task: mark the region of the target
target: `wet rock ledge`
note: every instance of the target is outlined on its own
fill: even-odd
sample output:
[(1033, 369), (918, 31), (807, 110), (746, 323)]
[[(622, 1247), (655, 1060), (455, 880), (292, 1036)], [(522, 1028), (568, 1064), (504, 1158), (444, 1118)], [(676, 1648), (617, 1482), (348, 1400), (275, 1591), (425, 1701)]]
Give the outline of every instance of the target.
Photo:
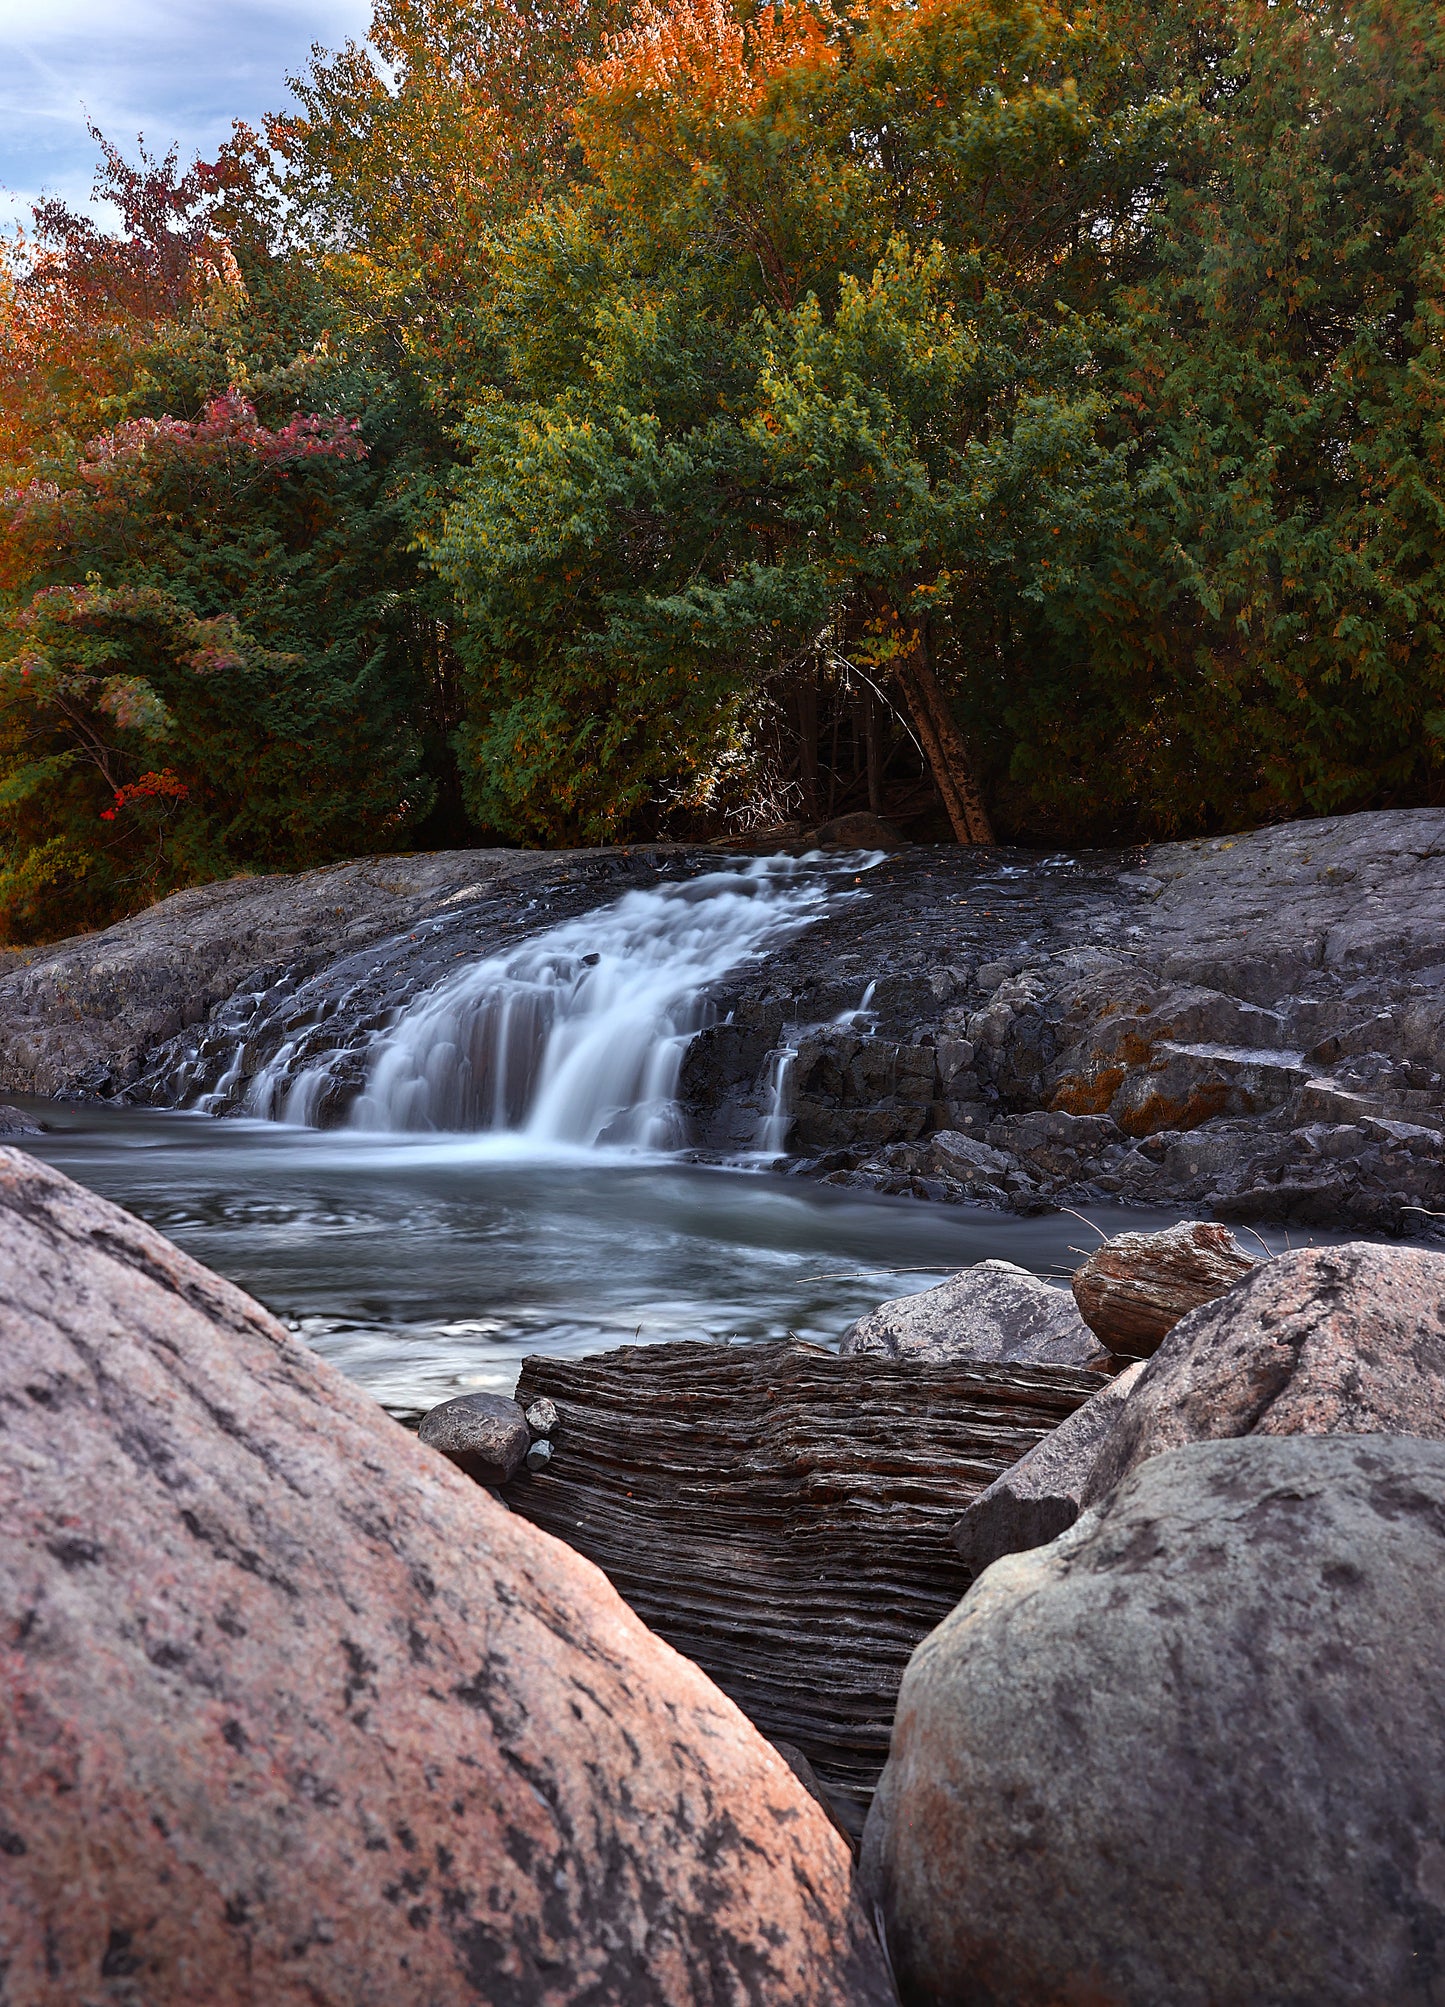
[(939, 850), (890, 858), (865, 880), (870, 898), (826, 921), (718, 995), (720, 1023), (693, 1042), (682, 1080), (698, 1135), (716, 1146), (741, 1140), (768, 1051), (791, 1047), (791, 1168), (840, 1183), (935, 1199), (976, 1199), (1023, 1208), (1102, 1198), (1193, 1207), (1225, 1220), (1353, 1224), (1412, 1236), (1431, 1230), (1445, 1203), (1445, 810), (1409, 810), (1290, 824), (1235, 838), (1166, 845), (1124, 855), (1032, 857)]
[[(1030, 1208), (1103, 1199), (1176, 1205), (1234, 1221), (1295, 1221), (1415, 1235), (1438, 1229), (1445, 1199), (1445, 810), (1419, 809), (1295, 823), (1232, 838), (1078, 855), (904, 847), (863, 873), (827, 918), (721, 984), (706, 999), (713, 1023), (692, 1042), (680, 1086), (695, 1148), (715, 1157), (754, 1147), (781, 1076), (785, 1167), (830, 1181), (930, 1199)], [(343, 1120), (377, 1027), (448, 971), (637, 888), (718, 869), (718, 853), (658, 847), (579, 853), (477, 852), (365, 861), (290, 878), (243, 879), (182, 894), (106, 933), (0, 959), (0, 1092), (236, 1109), (257, 1069), (289, 1051), (298, 1067), (326, 1057), (330, 1086), (313, 1119)]]

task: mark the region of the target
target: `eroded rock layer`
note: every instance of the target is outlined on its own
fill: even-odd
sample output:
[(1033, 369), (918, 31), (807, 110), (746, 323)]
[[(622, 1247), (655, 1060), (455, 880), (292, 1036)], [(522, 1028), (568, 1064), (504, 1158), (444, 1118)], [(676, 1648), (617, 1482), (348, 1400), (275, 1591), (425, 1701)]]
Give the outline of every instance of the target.
[(764, 1731), (800, 1747), (855, 1832), (886, 1757), (895, 1695), (909, 1653), (955, 1604), (972, 1577), (948, 1539), (962, 1508), (1105, 1382), (1099, 1375), (1064, 1367), (919, 1364), (870, 1357), (838, 1358), (811, 1346), (728, 1347), (682, 1343), (628, 1348), (583, 1360), (532, 1357), (524, 1366), (517, 1393), (524, 1404), (546, 1395), (559, 1412), (546, 1472), (513, 1480), (504, 1493), (515, 1512), (556, 1533), (596, 1561), (644, 1621), (701, 1665)]

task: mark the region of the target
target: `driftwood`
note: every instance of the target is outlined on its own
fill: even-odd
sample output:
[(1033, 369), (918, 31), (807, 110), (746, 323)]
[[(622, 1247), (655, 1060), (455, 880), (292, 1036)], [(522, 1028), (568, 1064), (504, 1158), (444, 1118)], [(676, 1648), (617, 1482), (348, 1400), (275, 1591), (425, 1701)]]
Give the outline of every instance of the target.
[(516, 1398), (525, 1406), (544, 1396), (556, 1404), (555, 1454), (543, 1473), (517, 1477), (503, 1492), (511, 1508), (595, 1560), (646, 1623), (705, 1669), (765, 1733), (802, 1749), (848, 1827), (857, 1833), (886, 1756), (897, 1687), (912, 1649), (953, 1607), (973, 1577), (948, 1538), (964, 1507), (1106, 1381), (1098, 1374), (1066, 1367), (908, 1363), (869, 1357), (843, 1358), (801, 1343), (756, 1347), (677, 1343), (628, 1348), (582, 1360), (531, 1356), (523, 1367)]

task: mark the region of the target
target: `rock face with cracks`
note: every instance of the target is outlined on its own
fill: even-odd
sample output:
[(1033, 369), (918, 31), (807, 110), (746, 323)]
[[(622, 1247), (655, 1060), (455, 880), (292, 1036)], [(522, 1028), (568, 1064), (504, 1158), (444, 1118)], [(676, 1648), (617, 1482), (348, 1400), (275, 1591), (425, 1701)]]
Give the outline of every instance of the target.
[(1180, 1322), (1146, 1366), (1118, 1420), (1101, 1445), (1083, 1493), (1085, 1505), (1101, 1499), (1139, 1465), (1160, 1452), (1201, 1440), (1245, 1436), (1402, 1434), (1445, 1439), (1445, 1254), (1351, 1243), (1341, 1247), (1299, 1251), (1263, 1264), (1225, 1298), (1196, 1310)]
[(643, 1628), (592, 1565), (500, 1506), (401, 1430), (247, 1298), (136, 1221), (13, 1150), (0, 1150), (0, 1952), (5, 1998), (33, 2007), (116, 2002), (392, 2007), (397, 2003), (838, 2003), (889, 1999), (878, 1950), (851, 1906), (849, 1849), (779, 1758), (699, 1670)]
[(1108, 1353), (1082, 1320), (1072, 1298), (1012, 1262), (994, 1259), (973, 1264), (935, 1288), (886, 1302), (851, 1325), (840, 1342), (842, 1356), (865, 1355), (938, 1363), (951, 1360), (1068, 1365), (1095, 1371), (1108, 1365)]
[(1445, 1695), (1438, 1671), (1445, 1616), (1445, 1445), (1400, 1436), (1211, 1442), (1158, 1457), (1051, 1546), (997, 1562), (914, 1655), (903, 1682), (890, 1760), (864, 1834), (863, 1891), (881, 1905), (902, 1999), (911, 2006), (1052, 2007), (1065, 2001), (1112, 2007), (1383, 2007), (1439, 2002), (1445, 1985)]

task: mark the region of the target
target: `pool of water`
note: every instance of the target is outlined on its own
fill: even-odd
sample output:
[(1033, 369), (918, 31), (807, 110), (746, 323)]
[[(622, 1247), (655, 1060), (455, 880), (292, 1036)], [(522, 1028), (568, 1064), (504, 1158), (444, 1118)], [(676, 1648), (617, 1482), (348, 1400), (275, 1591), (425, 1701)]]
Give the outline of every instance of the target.
[[(461, 1390), (511, 1391), (524, 1356), (535, 1351), (574, 1356), (624, 1343), (686, 1338), (749, 1343), (795, 1335), (831, 1345), (862, 1311), (985, 1257), (1006, 1257), (1062, 1284), (1096, 1236), (1082, 1219), (1062, 1212), (1029, 1218), (847, 1192), (763, 1172), (719, 1169), (595, 1150), (541, 1152), (511, 1136), (435, 1137), (373, 1136), (157, 1111), (27, 1104), (48, 1131), (16, 1142), (152, 1224), (265, 1303), (320, 1353), (398, 1414), (413, 1415)], [(1160, 1212), (1098, 1206), (1085, 1209), (1104, 1233), (1166, 1224)]]

